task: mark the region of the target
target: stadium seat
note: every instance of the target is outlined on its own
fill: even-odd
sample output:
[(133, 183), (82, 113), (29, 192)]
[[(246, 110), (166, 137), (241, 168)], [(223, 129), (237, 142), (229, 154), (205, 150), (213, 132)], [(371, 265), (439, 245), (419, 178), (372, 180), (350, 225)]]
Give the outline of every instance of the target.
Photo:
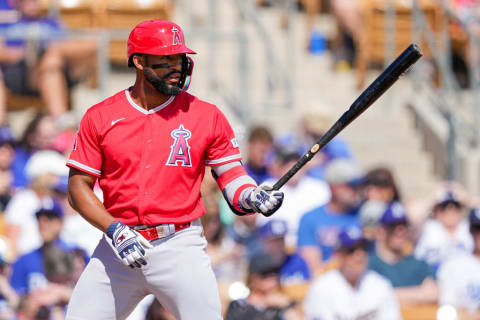
[(98, 18), (99, 3), (92, 0), (62, 0), (58, 1), (50, 0), (41, 0), (44, 13), (47, 14), (52, 7), (54, 10), (58, 10), (60, 20), (64, 22), (67, 27), (74, 30), (79, 29), (86, 29), (95, 27), (99, 25)]
[(438, 305), (434, 304), (428, 304), (424, 305), (420, 305), (404, 307), (401, 307), (401, 312), (403, 320), (435, 320), (437, 319), (436, 315), (438, 307)]
[[(31, 108), (46, 110), (46, 106), (42, 98), (38, 95), (25, 95), (17, 94), (12, 92), (7, 88), (5, 88), (6, 97), (7, 105), (7, 111), (16, 111)], [(72, 98), (70, 94), (69, 98), (70, 102), (67, 109), (71, 110), (72, 106)]]
[(125, 0), (121, 1), (115, 0), (107, 0), (104, 5), (102, 21), (103, 26), (111, 30), (125, 31), (127, 34), (121, 34), (117, 39), (113, 38), (110, 42), (110, 62), (126, 65), (126, 39), (130, 30), (137, 24), (142, 21), (152, 19), (170, 19), (173, 7), (171, 0)]
[[(385, 33), (387, 8), (385, 0), (364, 0), (361, 7), (363, 20), (364, 30), (361, 35), (361, 39), (358, 39), (358, 46), (356, 62), (357, 76), (357, 85), (359, 88), (363, 87), (368, 66), (372, 62), (383, 65), (385, 57)], [(412, 24), (415, 22), (412, 14), (412, 8), (404, 1), (396, 0), (394, 4), (396, 12), (395, 21), (395, 57), (403, 51), (412, 41)], [(440, 8), (433, 1), (425, 0), (420, 2), (420, 4), (423, 14), (432, 30), (436, 32), (439, 28), (442, 17)], [(421, 45), (424, 55), (428, 56), (429, 52), (427, 46)]]

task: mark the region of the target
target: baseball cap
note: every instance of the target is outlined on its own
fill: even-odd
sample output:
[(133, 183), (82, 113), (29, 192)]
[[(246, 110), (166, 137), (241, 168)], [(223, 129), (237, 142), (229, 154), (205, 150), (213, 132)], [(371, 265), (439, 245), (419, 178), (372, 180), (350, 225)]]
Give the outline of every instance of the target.
[(361, 224), (363, 227), (372, 226), (376, 226), (383, 214), (387, 210), (388, 204), (382, 201), (378, 200), (367, 200), (361, 206), (358, 213)]
[(61, 206), (57, 201), (54, 200), (49, 203), (44, 203), (42, 207), (38, 210), (37, 210), (35, 214), (38, 220), (39, 217), (44, 216), (50, 219), (59, 218), (57, 219), (62, 219), (64, 215), (64, 214), (63, 210)]
[(53, 186), (52, 190), (55, 192), (65, 195), (67, 194), (68, 188), (68, 176), (64, 175), (66, 176), (60, 176), (60, 178), (57, 184)]
[(259, 228), (260, 236), (262, 238), (269, 238), (282, 237), (286, 235), (287, 231), (287, 225), (286, 221), (282, 220), (269, 220), (268, 222), (263, 225)]
[(473, 208), (472, 208), (469, 214), (469, 221), (470, 227), (480, 227), (480, 207), (475, 207)]
[(325, 169), (325, 180), (330, 184), (345, 184), (354, 185), (358, 184), (363, 181), (363, 176), (361, 171), (359, 167), (353, 161), (348, 159), (339, 158), (331, 160), (326, 166)]
[(66, 165), (67, 160), (59, 153), (55, 151), (49, 150), (43, 150), (35, 153), (28, 161), (26, 165), (25, 171), (29, 179), (33, 179), (48, 173), (53, 174), (59, 176), (67, 176), (69, 171), (68, 167)]
[(326, 111), (326, 108), (314, 110), (309, 112), (304, 115), (303, 120), (304, 128), (310, 133), (318, 135), (323, 135), (329, 128), (332, 124), (331, 117), (330, 113)]
[(338, 236), (337, 245), (337, 249), (340, 250), (346, 250), (351, 249), (360, 244), (365, 244), (366, 240), (363, 235), (362, 230), (357, 227), (353, 226), (342, 230), (341, 231)]
[(436, 208), (440, 207), (444, 207), (449, 204), (453, 204), (459, 207), (463, 206), (461, 198), (458, 192), (453, 188), (447, 188), (440, 191), (436, 194), (436, 201), (434, 207)]
[(391, 203), (387, 206), (387, 207), (379, 221), (381, 225), (386, 226), (390, 226), (396, 224), (402, 223), (407, 224), (408, 222), (406, 212), (403, 206), (400, 202), (395, 201)]
[(248, 269), (248, 273), (254, 273), (262, 275), (265, 275), (273, 273), (279, 273), (281, 265), (277, 262), (268, 254), (264, 252), (253, 255), (249, 262)]
[(15, 141), (10, 129), (8, 126), (0, 126), (0, 145), (2, 145), (8, 143), (13, 145)]

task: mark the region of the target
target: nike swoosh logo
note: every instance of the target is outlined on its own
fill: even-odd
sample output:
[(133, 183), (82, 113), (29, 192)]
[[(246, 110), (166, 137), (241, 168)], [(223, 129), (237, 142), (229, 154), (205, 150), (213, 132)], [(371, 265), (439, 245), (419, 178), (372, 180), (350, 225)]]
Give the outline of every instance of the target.
[(127, 118), (120, 118), (116, 120), (114, 120), (111, 122), (111, 126), (115, 125), (116, 123), (122, 120), (125, 120)]

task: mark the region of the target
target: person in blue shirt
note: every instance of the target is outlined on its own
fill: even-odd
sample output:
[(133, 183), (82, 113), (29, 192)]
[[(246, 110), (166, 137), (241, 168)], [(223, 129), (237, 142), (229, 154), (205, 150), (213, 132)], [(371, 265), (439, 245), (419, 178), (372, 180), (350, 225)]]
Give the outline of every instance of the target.
[(436, 283), (434, 270), (424, 261), (416, 259), (413, 255), (405, 252), (410, 243), (410, 227), (404, 207), (398, 202), (392, 202), (387, 206), (380, 219), (377, 227), (375, 249), (369, 256), (369, 269), (375, 271), (389, 280), (395, 289), (396, 294), (401, 304), (409, 304), (436, 303), (438, 296), (438, 288)]
[[(81, 79), (85, 78), (91, 70), (95, 70), (94, 66), (96, 59), (97, 44), (95, 40), (80, 39), (70, 40), (66, 29), (58, 20), (42, 15), (42, 8), (39, 0), (17, 0), (15, 3), (19, 16), (18, 20), (12, 23), (4, 25), (0, 30), (0, 64), (1, 68), (0, 87), (4, 86), (15, 94), (35, 96), (40, 95), (52, 116), (59, 117), (67, 113), (69, 102), (69, 89)], [(5, 122), (6, 118), (5, 112), (6, 108), (5, 101), (0, 101), (0, 123)]]
[(360, 202), (360, 195), (358, 187), (362, 179), (362, 174), (358, 166), (350, 160), (344, 159), (335, 159), (328, 164), (325, 171), (325, 178), (329, 185), (331, 192), (331, 200), (325, 205), (304, 214), (301, 219), (298, 230), (298, 249), (300, 254), (308, 264), (311, 272), (314, 274), (322, 269), (328, 262), (332, 254), (340, 232), (343, 229), (353, 226), (359, 227), (359, 221), (357, 213)]
[[(59, 204), (55, 203), (54, 207), (48, 209), (42, 208), (36, 212), (39, 230), (43, 243), (41, 247), (19, 257), (12, 266), (11, 285), (19, 295), (25, 295), (37, 290), (44, 290), (49, 287), (49, 281), (59, 279), (60, 276), (68, 276), (69, 272), (73, 277), (75, 256), (74, 249), (60, 239), (60, 235), (63, 225), (63, 212)], [(54, 267), (51, 258), (56, 257), (58, 265)], [(59, 276), (57, 267), (61, 267), (62, 263), (63, 274)]]
[(260, 227), (260, 235), (263, 251), (272, 257), (272, 258), (280, 264), (280, 284), (285, 285), (308, 282), (311, 278), (310, 272), (308, 266), (302, 257), (296, 253), (292, 254), (288, 254), (285, 244), (285, 237), (287, 233), (287, 223), (283, 220), (277, 220), (273, 219)]

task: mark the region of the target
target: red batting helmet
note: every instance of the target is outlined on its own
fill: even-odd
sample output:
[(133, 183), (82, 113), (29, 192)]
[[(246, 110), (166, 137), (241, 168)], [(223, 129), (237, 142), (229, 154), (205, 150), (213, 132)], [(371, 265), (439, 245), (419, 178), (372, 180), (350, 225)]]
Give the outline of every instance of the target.
[(172, 22), (164, 20), (149, 20), (140, 23), (130, 33), (127, 44), (127, 50), (128, 66), (133, 68), (132, 56), (137, 53), (156, 55), (163, 55), (184, 54), (182, 66), (182, 75), (178, 84), (183, 90), (187, 90), (190, 84), (193, 67), (193, 59), (185, 57), (187, 53), (192, 54), (197, 53), (186, 47), (184, 43), (184, 37), (182, 29), (176, 24)]
[(184, 43), (184, 37), (182, 29), (176, 24), (172, 22), (164, 20), (149, 20), (140, 23), (132, 30), (129, 36), (127, 46), (128, 65), (129, 67), (133, 66), (132, 55), (136, 53), (141, 53), (155, 55), (170, 55), (182, 53), (187, 54), (195, 54), (196, 52), (186, 47)]

